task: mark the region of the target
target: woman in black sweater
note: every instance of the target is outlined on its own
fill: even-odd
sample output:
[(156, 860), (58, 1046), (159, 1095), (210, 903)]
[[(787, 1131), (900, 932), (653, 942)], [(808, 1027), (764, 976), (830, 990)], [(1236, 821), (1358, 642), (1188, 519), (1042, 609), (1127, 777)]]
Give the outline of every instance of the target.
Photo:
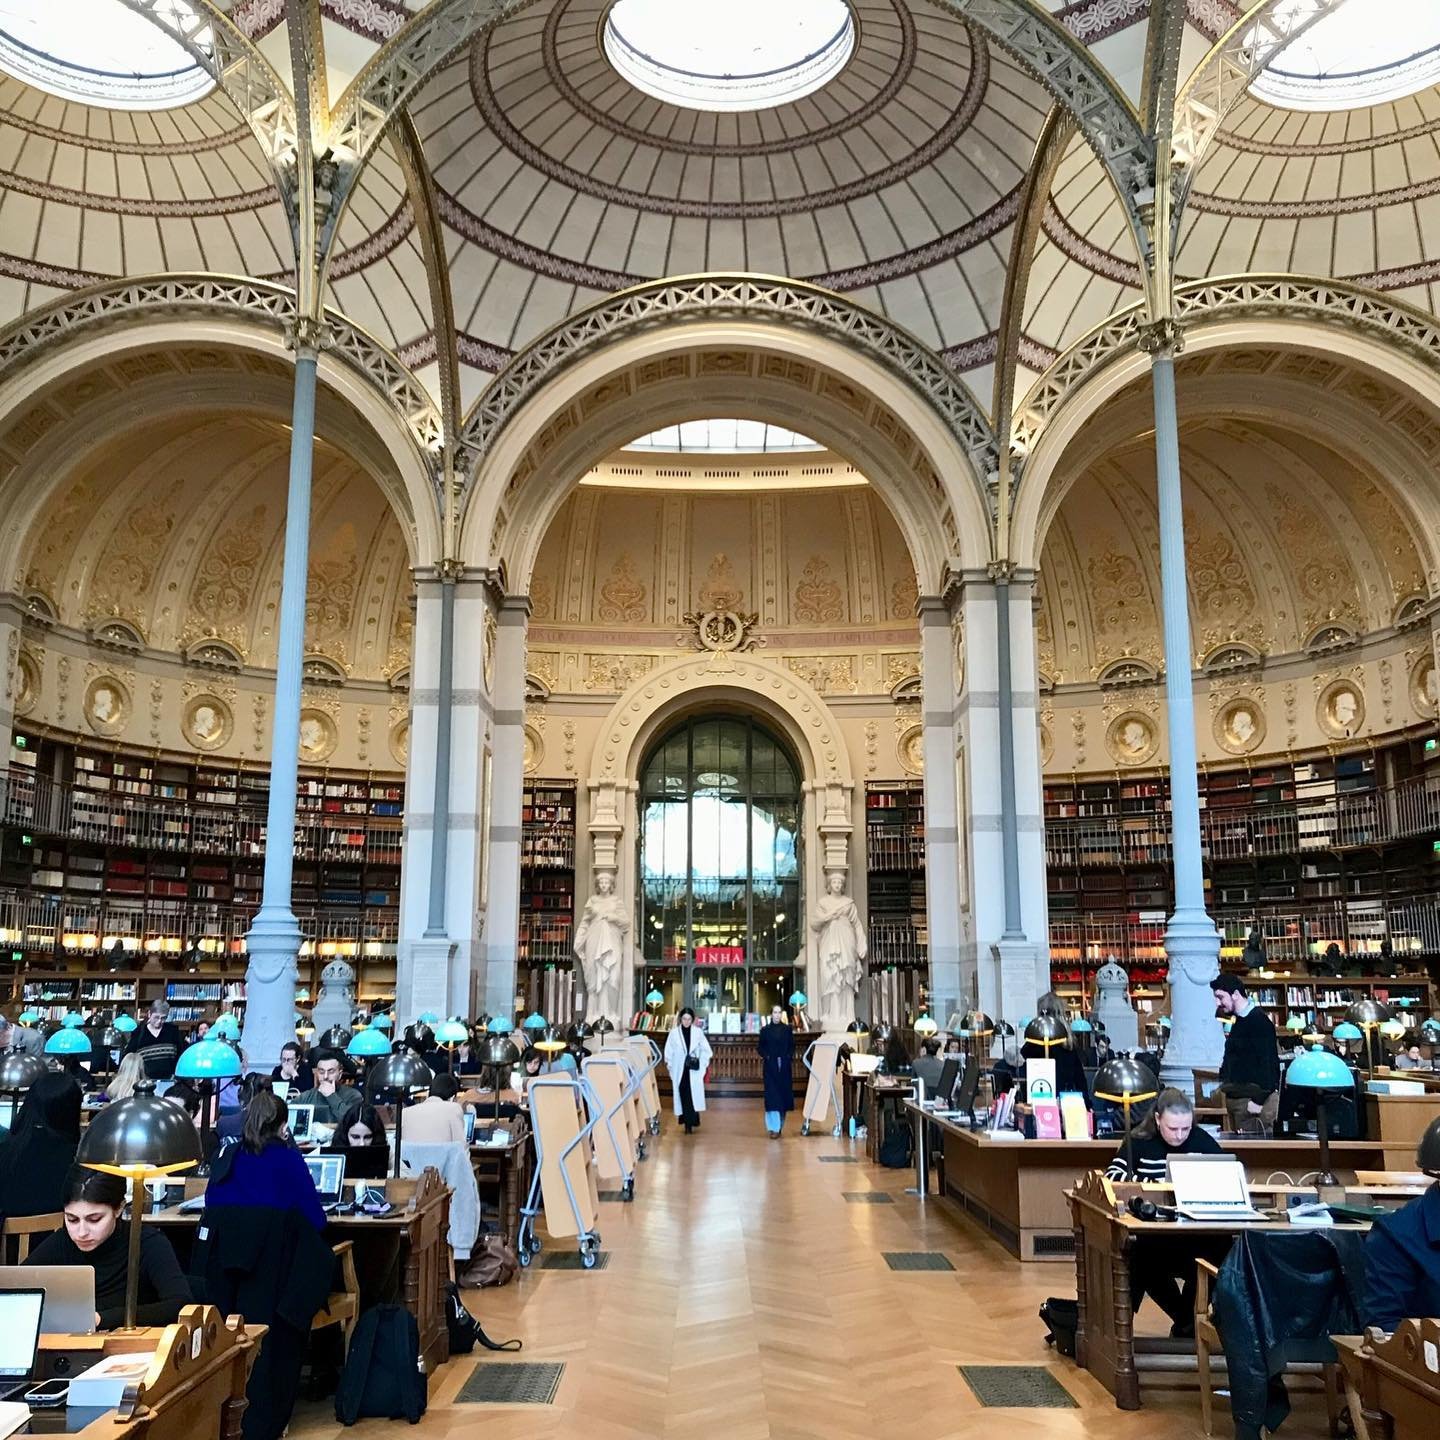
[[(64, 1206), (65, 1229), (46, 1238), (29, 1253), (29, 1265), (90, 1265), (95, 1273), (97, 1329), (108, 1330), (124, 1325), (129, 1237), (119, 1222), (127, 1194), (124, 1179), (74, 1165), (66, 1179)], [(140, 1326), (163, 1326), (176, 1321), (181, 1307), (192, 1302), (191, 1290), (168, 1240), (156, 1226), (143, 1226), (141, 1240), (137, 1322)]]

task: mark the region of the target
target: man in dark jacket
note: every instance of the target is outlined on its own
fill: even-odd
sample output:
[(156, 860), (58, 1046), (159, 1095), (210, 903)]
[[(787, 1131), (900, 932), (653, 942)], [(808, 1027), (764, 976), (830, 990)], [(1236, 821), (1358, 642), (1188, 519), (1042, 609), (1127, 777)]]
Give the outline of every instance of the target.
[(1272, 1130), (1278, 1109), (1280, 1074), (1278, 1044), (1275, 1026), (1266, 1012), (1249, 997), (1244, 983), (1236, 976), (1221, 974), (1210, 984), (1219, 1015), (1234, 1018), (1226, 1039), (1221, 1069), (1219, 1090), (1225, 1101), (1231, 1131)]
[(794, 1051), (793, 1031), (785, 1022), (783, 1009), (777, 1004), (772, 1010), (769, 1022), (761, 1028), (758, 1038), (758, 1050), (762, 1062), (766, 1127), (771, 1138), (779, 1138), (783, 1128), (784, 1118), (794, 1107), (792, 1060)]
[(143, 1061), (147, 1078), (155, 1080), (167, 1080), (173, 1078), (178, 1057), (185, 1045), (179, 1027), (169, 1021), (169, 1004), (162, 996), (151, 1001), (145, 1021), (133, 1033), (125, 1053), (139, 1053)]
[[(1400, 1210), (1375, 1222), (1367, 1240), (1364, 1323), (1391, 1332), (1402, 1319), (1440, 1315), (1440, 1183), (1435, 1184)], [(1416, 1153), (1419, 1168), (1433, 1179), (1440, 1182), (1440, 1118), (1430, 1122)]]

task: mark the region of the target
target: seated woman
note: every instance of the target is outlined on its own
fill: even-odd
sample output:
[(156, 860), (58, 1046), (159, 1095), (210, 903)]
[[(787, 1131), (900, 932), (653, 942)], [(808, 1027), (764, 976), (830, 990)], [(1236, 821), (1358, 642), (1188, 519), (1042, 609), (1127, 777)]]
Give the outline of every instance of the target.
[(353, 1112), (347, 1127), (337, 1131), (330, 1144), (325, 1147), (325, 1153), (342, 1155), (346, 1158), (345, 1177), (354, 1180), (383, 1180), (390, 1170), (390, 1156), (384, 1122), (373, 1105), (364, 1104)]
[(461, 1106), (456, 1100), (460, 1087), (453, 1075), (442, 1073), (434, 1076), (426, 1099), (408, 1110), (404, 1120), (405, 1138), (409, 1141), (427, 1143), (461, 1142), (464, 1138), (464, 1113)]
[(67, 1178), (79, 1144), (82, 1100), (82, 1089), (70, 1075), (49, 1073), (37, 1079), (25, 1097), (9, 1136), (0, 1146), (0, 1216), (46, 1215), (62, 1210)]
[[(89, 1266), (95, 1271), (96, 1323), (100, 1331), (118, 1328), (124, 1323), (127, 1281), (128, 1229), (118, 1223), (127, 1198), (124, 1179), (75, 1165), (67, 1174), (64, 1189), (64, 1229), (47, 1237), (31, 1250), (27, 1264), (41, 1266)], [(164, 1326), (176, 1321), (181, 1307), (192, 1302), (191, 1290), (170, 1243), (159, 1226), (144, 1225), (141, 1234), (137, 1321), (141, 1326)]]
[[(1172, 1322), (1171, 1336), (1187, 1337), (1193, 1334), (1197, 1254), (1220, 1260), (1228, 1249), (1228, 1240), (1194, 1242), (1163, 1236), (1144, 1235), (1138, 1240), (1131, 1266), (1132, 1307), (1138, 1309), (1144, 1295), (1150, 1295)], [(1158, 1094), (1153, 1110), (1132, 1134), (1129, 1164), (1123, 1146), (1105, 1172), (1110, 1179), (1160, 1184), (1167, 1179), (1167, 1161), (1173, 1155), (1215, 1155), (1223, 1149), (1209, 1132), (1196, 1126), (1192, 1102), (1183, 1092), (1169, 1087)]]
[(123, 1055), (115, 1074), (105, 1087), (102, 1097), (107, 1103), (129, 1098), (134, 1095), (136, 1086), (145, 1077), (144, 1062), (139, 1054), (133, 1052)]
[(289, 1136), (287, 1106), (270, 1090), (257, 1091), (247, 1106), (239, 1143), (223, 1147), (214, 1163), (206, 1195), (206, 1209), (240, 1206), (299, 1211), (319, 1232), (325, 1229), (326, 1217), (306, 1164)]
[(877, 1073), (889, 1076), (907, 1076), (913, 1074), (911, 1058), (897, 1029), (893, 1029), (885, 1043)]

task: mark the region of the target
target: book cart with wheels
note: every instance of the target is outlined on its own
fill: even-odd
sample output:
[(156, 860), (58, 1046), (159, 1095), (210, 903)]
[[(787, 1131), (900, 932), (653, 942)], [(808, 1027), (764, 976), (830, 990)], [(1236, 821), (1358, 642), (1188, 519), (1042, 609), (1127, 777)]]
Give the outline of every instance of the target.
[(590, 1141), (603, 1109), (590, 1083), (582, 1076), (563, 1073), (535, 1077), (529, 1084), (528, 1103), (535, 1149), (535, 1170), (522, 1214), (516, 1253), (522, 1267), (527, 1267), (542, 1247), (534, 1226), (542, 1207), (547, 1231), (553, 1240), (575, 1236), (584, 1269), (595, 1267), (601, 1238), (596, 1227), (599, 1203)]
[(624, 1201), (633, 1201), (636, 1164), (641, 1152), (637, 1149), (633, 1101), (638, 1088), (638, 1077), (633, 1074), (625, 1051), (611, 1050), (585, 1058), (581, 1071), (600, 1101), (602, 1113), (593, 1133), (596, 1171), (601, 1179), (618, 1182)]
[(627, 1037), (626, 1047), (631, 1059), (632, 1066), (640, 1076), (639, 1096), (650, 1136), (658, 1136), (660, 1132), (662, 1109), (656, 1073), (662, 1058), (662, 1050), (650, 1036), (642, 1034)]
[(842, 1108), (836, 1087), (840, 1041), (823, 1037), (811, 1042), (803, 1054), (802, 1061), (809, 1074), (802, 1115), (801, 1135), (809, 1135), (812, 1124), (821, 1125), (834, 1112), (832, 1136), (840, 1137)]

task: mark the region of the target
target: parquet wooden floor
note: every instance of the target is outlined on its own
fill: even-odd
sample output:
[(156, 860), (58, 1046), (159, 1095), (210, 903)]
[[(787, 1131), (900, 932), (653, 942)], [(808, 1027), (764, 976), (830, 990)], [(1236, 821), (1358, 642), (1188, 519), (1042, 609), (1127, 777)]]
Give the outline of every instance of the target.
[[(464, 1292), (492, 1337), (524, 1339), (522, 1355), (453, 1358), (431, 1381), (429, 1412), (412, 1434), (423, 1440), (477, 1433), (489, 1440), (672, 1440), (801, 1440), (902, 1435), (908, 1440), (979, 1440), (1003, 1429), (1007, 1440), (1203, 1440), (1195, 1388), (1146, 1389), (1144, 1410), (1125, 1414), (1087, 1374), (1046, 1349), (1037, 1310), (1048, 1294), (1073, 1294), (1073, 1268), (1057, 1264), (1022, 1265), (970, 1223), (904, 1193), (909, 1173), (818, 1162), (821, 1154), (860, 1153), (861, 1147), (828, 1136), (801, 1138), (794, 1123), (779, 1143), (766, 1139), (758, 1107), (712, 1108), (699, 1134), (687, 1138), (667, 1116), (665, 1133), (639, 1168), (634, 1203), (603, 1203), (600, 1230), (611, 1262), (600, 1272), (529, 1271), (505, 1289)], [(457, 1406), (451, 1403), (474, 1365), (490, 1360), (564, 1361), (565, 1374), (551, 1406)], [(1078, 1409), (983, 1409), (956, 1368), (961, 1363), (1047, 1365), (1078, 1403)], [(329, 1403), (301, 1406), (291, 1427), (291, 1440), (339, 1440)], [(1285, 1430), (1293, 1440), (1324, 1436), (1323, 1406), (1292, 1388), (1295, 1408)], [(950, 1272), (892, 1272), (883, 1251), (943, 1251), (955, 1268)], [(847, 1204), (844, 1191), (887, 1190), (892, 1205)], [(365, 1440), (390, 1422), (369, 1421), (350, 1432)], [(1216, 1430), (1228, 1434), (1228, 1413), (1220, 1402)]]

